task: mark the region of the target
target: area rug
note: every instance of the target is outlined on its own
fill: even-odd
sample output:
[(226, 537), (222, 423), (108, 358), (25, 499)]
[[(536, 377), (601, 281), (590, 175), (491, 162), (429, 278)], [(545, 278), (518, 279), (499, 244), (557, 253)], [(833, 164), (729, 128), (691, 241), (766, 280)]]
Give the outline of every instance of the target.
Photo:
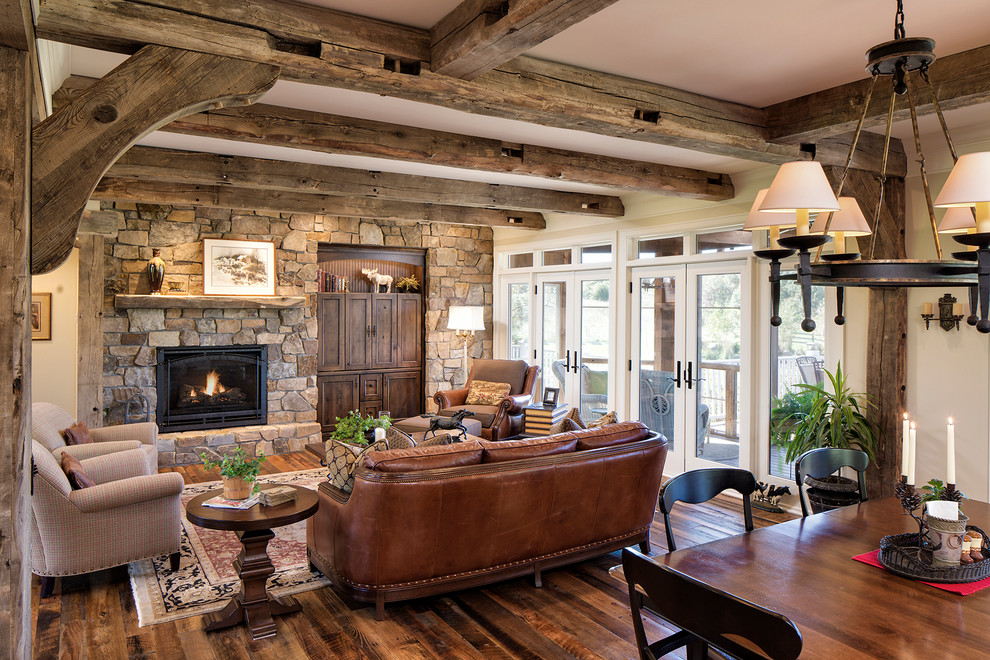
[[(203, 614), (220, 609), (241, 589), (233, 564), (242, 547), (234, 532), (206, 529), (192, 525), (183, 514), (180, 569), (174, 572), (169, 569), (168, 556), (133, 562), (128, 568), (140, 627)], [(310, 570), (306, 556), (306, 521), (274, 529), (275, 537), (269, 542), (268, 551), (276, 570), (267, 583), (269, 594), (283, 596), (328, 586), (329, 582), (320, 572)], [(327, 477), (325, 468), (315, 469), (260, 477), (258, 482), (291, 484), (315, 489)], [(188, 501), (200, 494), (221, 486), (220, 482), (186, 485), (181, 496), (184, 511)]]

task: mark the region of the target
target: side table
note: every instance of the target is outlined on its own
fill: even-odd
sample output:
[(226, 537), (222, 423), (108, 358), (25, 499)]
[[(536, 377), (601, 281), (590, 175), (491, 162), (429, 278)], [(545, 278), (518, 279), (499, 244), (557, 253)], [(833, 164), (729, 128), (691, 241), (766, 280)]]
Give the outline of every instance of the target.
[[(274, 537), (273, 528), (295, 523), (313, 515), (318, 510), (319, 500), (316, 492), (302, 487), (290, 486), (296, 490), (296, 497), (294, 501), (270, 507), (257, 504), (247, 510), (239, 510), (205, 507), (202, 502), (222, 493), (222, 489), (213, 490), (193, 498), (187, 505), (186, 516), (190, 522), (200, 527), (237, 532), (243, 547), (233, 565), (241, 581), (241, 593), (232, 598), (222, 610), (205, 615), (205, 630), (209, 632), (246, 622), (253, 640), (276, 636), (276, 627), (273, 617), (298, 611), (302, 608), (292, 597), (278, 598), (268, 595), (266, 588), (267, 578), (276, 571), (267, 552), (268, 542)], [(263, 490), (279, 484), (262, 485)]]

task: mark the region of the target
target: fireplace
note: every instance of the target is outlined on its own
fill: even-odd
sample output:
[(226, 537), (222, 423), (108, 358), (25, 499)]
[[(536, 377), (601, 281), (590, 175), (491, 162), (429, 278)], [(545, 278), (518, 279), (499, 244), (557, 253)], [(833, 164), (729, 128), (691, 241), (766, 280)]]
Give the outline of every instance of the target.
[(204, 346), (200, 347), (159, 348), (157, 370), (157, 422), (162, 432), (222, 428), (267, 423), (267, 352), (265, 346)]

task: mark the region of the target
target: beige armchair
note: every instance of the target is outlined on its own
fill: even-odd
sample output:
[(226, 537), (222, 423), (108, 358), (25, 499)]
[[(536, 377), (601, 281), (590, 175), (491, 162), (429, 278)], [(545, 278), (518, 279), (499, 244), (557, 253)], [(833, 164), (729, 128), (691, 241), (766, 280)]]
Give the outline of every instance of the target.
[(124, 564), (141, 559), (169, 554), (173, 571), (178, 568), (181, 528), (183, 477), (177, 473), (146, 474), (147, 454), (142, 448), (137, 448), (80, 460), (83, 470), (97, 485), (74, 491), (58, 461), (44, 445), (33, 441), (32, 509), (32, 572), (42, 577), (42, 596), (50, 595), (54, 586), (54, 577), (82, 574)]
[[(523, 408), (532, 404), (535, 384), (540, 372), (540, 366), (531, 366), (522, 360), (485, 360), (479, 359), (474, 361), (473, 365), (464, 388), (455, 390), (439, 391), (433, 397), (438, 406), (440, 415), (450, 416), (459, 410), (466, 409), (474, 413), (473, 419), (478, 421), (482, 424), (481, 436), (490, 440), (500, 440), (521, 432)], [(497, 405), (466, 405), (465, 402), (473, 380), (506, 383), (510, 385), (509, 394)]]
[(146, 422), (89, 429), (93, 443), (67, 446), (62, 432), (77, 422), (73, 417), (55, 404), (40, 402), (32, 404), (32, 439), (40, 443), (59, 461), (64, 450), (80, 460), (110, 453), (140, 448), (145, 452), (146, 460), (145, 474), (156, 474), (158, 469), (158, 455), (157, 444), (158, 426), (153, 422)]

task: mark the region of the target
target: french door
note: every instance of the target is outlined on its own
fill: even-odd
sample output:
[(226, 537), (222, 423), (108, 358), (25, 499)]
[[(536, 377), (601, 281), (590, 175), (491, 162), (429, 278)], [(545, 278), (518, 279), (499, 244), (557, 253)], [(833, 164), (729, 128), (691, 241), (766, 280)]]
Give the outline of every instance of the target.
[(672, 444), (665, 468), (668, 473), (715, 465), (750, 468), (749, 415), (740, 414), (750, 407), (748, 389), (740, 385), (747, 381), (751, 363), (749, 351), (751, 314), (749, 266), (745, 260), (632, 269), (632, 357), (630, 375), (631, 415), (667, 437)]
[(544, 387), (558, 388), (560, 402), (579, 408), (583, 421), (596, 420), (610, 410), (608, 397), (612, 347), (612, 310), (611, 271), (605, 270), (570, 273), (539, 274), (536, 278), (534, 312), (536, 335), (533, 355), (541, 367)]

